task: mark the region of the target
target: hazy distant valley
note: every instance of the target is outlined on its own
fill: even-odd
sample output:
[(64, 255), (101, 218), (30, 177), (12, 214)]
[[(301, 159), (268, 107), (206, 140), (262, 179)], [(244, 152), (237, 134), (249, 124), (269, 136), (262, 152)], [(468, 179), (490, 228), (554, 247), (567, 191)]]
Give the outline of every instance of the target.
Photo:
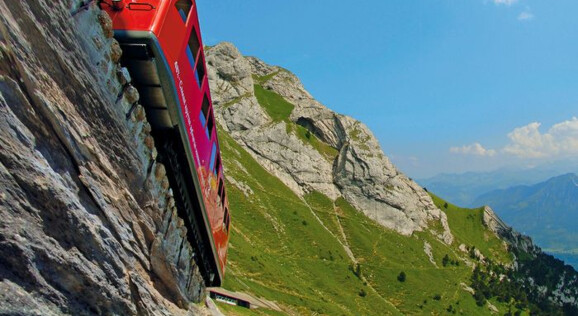
[(473, 203), (479, 205), (490, 205), (500, 216), (504, 221), (519, 231), (532, 237), (535, 242), (547, 252), (554, 254), (560, 254), (570, 259), (575, 268), (578, 267), (576, 260), (578, 253), (578, 176), (574, 174), (565, 174), (534, 185), (517, 186), (501, 190), (495, 190), (480, 196)]
[(578, 161), (574, 160), (569, 160), (557, 165), (544, 165), (532, 168), (518, 168), (510, 167), (488, 172), (468, 172), (460, 174), (452, 174), (446, 173), (423, 179), (417, 179), (416, 181), (423, 186), (444, 197), (453, 203), (467, 207), (477, 207), (476, 199), (482, 195), (494, 190), (507, 189), (511, 187), (523, 185), (533, 185), (557, 176), (569, 173), (574, 173), (578, 174)]
[(431, 178), (417, 181), (430, 190), (445, 197), (454, 203), (471, 207), (489, 205), (509, 225), (519, 231), (532, 237), (536, 243), (547, 252), (554, 254), (559, 258), (578, 268), (578, 251), (578, 207), (578, 180), (575, 172), (557, 176), (563, 170), (575, 170), (573, 163), (566, 166), (558, 168), (546, 167), (520, 170), (508, 169), (485, 173), (467, 173), (459, 175), (441, 175)]

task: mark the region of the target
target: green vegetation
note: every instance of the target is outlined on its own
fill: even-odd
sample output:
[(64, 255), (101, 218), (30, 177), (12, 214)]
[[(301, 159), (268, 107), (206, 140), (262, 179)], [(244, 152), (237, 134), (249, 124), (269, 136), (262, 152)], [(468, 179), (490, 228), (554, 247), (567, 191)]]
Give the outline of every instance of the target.
[(406, 276), (405, 272), (401, 271), (397, 278), (397, 280), (400, 282), (405, 282), (406, 278)]
[(294, 105), (286, 101), (283, 97), (276, 93), (272, 91), (265, 89), (263, 86), (255, 84), (254, 89), (255, 95), (260, 105), (264, 108), (268, 115), (272, 118), (274, 122), (278, 122), (282, 121), (289, 122), (289, 117), (292, 111), (293, 111)]
[(303, 143), (311, 145), (315, 149), (325, 157), (331, 161), (335, 159), (338, 155), (339, 151), (333, 147), (320, 140), (312, 133), (304, 127), (297, 124), (289, 124), (290, 128), (303, 142)]
[(235, 98), (232, 100), (227, 102), (222, 105), (223, 108), (228, 108), (230, 106), (235, 104), (239, 102), (243, 99), (248, 97), (251, 95), (248, 93), (245, 94)]
[[(455, 249), (446, 245), (428, 233), (418, 233), (413, 237), (406, 237), (382, 227), (359, 212), (343, 199), (339, 198), (335, 203), (337, 211), (351, 249), (362, 266), (362, 272), (368, 283), (379, 295), (393, 304), (404, 314), (424, 314), (437, 313), (446, 309), (449, 304), (454, 304), (457, 300), (462, 302), (459, 309), (463, 314), (487, 314), (487, 309), (477, 308), (471, 295), (460, 286), (460, 282), (467, 282), (472, 270), (463, 264), (459, 267), (441, 268), (432, 264), (423, 249), (426, 241), (431, 245), (435, 261), (439, 266), (444, 254), (449, 252), (454, 253)], [(398, 277), (402, 270), (406, 276), (405, 282), (399, 282)], [(442, 295), (439, 301), (429, 300), (437, 294)], [(425, 300), (430, 302), (426, 304), (416, 304)], [(376, 310), (372, 314), (379, 314)]]
[(479, 208), (473, 209), (461, 208), (446, 201), (431, 193), (430, 194), (436, 206), (445, 212), (447, 216), (449, 224), (458, 244), (465, 244), (468, 249), (477, 249), (486, 257), (494, 258), (498, 262), (505, 264), (511, 263), (513, 258), (507, 250), (505, 243), (498, 238), (495, 234), (487, 229), (483, 223), (483, 216), (484, 208)]
[(220, 311), (227, 315), (244, 316), (267, 315), (271, 315), (275, 316), (286, 315), (286, 313), (260, 308), (258, 309), (250, 309), (243, 307), (228, 304), (220, 302), (217, 302), (217, 305)]
[[(507, 305), (506, 315), (524, 315), (531, 311), (530, 315), (578, 315), (578, 309), (569, 305), (565, 306), (561, 309), (533, 288), (535, 284), (544, 288), (550, 293), (556, 289), (560, 281), (560, 276), (565, 276), (565, 284), (572, 284), (576, 286), (576, 280), (571, 279), (578, 274), (569, 266), (565, 266), (562, 262), (547, 254), (540, 254), (533, 256), (515, 249), (510, 252), (505, 251), (506, 245), (484, 227), (482, 220), (484, 209), (464, 209), (451, 204), (430, 193), (436, 205), (444, 210), (448, 217), (448, 221), (457, 240), (467, 246), (469, 259), (477, 263), (468, 283), (475, 292), (473, 296), (477, 306), (483, 307), (489, 302), (494, 305), (500, 304)], [(518, 270), (514, 271), (508, 267), (513, 259), (513, 255), (517, 256)], [(448, 257), (444, 257), (442, 262), (444, 266), (455, 263)], [(485, 258), (482, 263), (475, 250), (480, 251)], [(527, 277), (531, 277), (534, 281), (529, 281)]]
[(252, 75), (253, 79), (257, 84), (262, 85), (272, 78), (278, 74), (279, 74), (280, 70), (279, 71), (273, 72), (269, 74), (262, 76), (258, 76), (254, 74)]
[[(472, 253), (474, 248), (496, 260), (493, 268), (511, 262), (512, 258), (500, 240), (482, 225), (482, 209), (467, 210), (448, 204), (444, 209), (456, 240), (451, 246), (443, 243), (430, 231), (418, 232), (411, 236), (403, 236), (379, 225), (357, 210), (342, 197), (334, 201), (319, 192), (311, 192), (300, 198), (279, 180), (264, 169), (226, 133), (220, 133), (221, 148), (228, 179), (228, 193), (233, 217), (227, 269), (224, 288), (247, 293), (274, 301), (288, 314), (365, 315), (432, 314), (485, 315), (489, 313), (489, 302), (502, 313), (526, 310), (512, 307), (512, 302), (493, 295), (486, 296), (481, 289), (476, 292), (477, 298), (466, 289), (475, 279), (471, 264), (477, 260), (457, 248), (461, 243), (466, 244)], [(222, 308), (226, 314), (247, 315), (254, 312), (227, 306)], [(278, 120), (286, 120), (290, 112), (276, 115)], [(423, 250), (426, 244), (431, 248), (432, 258)], [(434, 196), (437, 204), (443, 207), (446, 202)], [(258, 314), (277, 315), (273, 312), (261, 310)], [(432, 223), (433, 231), (441, 229)]]
[(361, 136), (362, 132), (361, 130), (357, 128), (360, 123), (356, 123), (353, 128), (349, 130), (349, 135), (353, 141), (355, 141), (360, 148), (366, 150), (370, 150), (369, 146), (365, 143), (371, 138), (369, 136), (364, 134), (362, 138)]
[(338, 154), (338, 150), (332, 147), (320, 140), (312, 133), (304, 127), (294, 123), (289, 120), (290, 115), (294, 108), (294, 105), (285, 100), (282, 96), (272, 91), (266, 89), (259, 85), (254, 85), (254, 89), (255, 95), (259, 103), (265, 110), (268, 115), (272, 118), (274, 122), (285, 122), (287, 125), (287, 133), (294, 133), (303, 143), (311, 145), (316, 150), (329, 160), (334, 160)]
[(277, 179), (266, 171), (225, 133), (221, 133), (220, 138), (227, 176), (250, 187), (254, 194), (243, 192), (235, 186), (229, 186), (228, 191), (233, 219), (229, 253), (229, 262), (224, 287), (233, 290), (247, 292), (275, 301), (285, 308), (301, 314), (312, 313), (339, 315), (353, 315), (360, 311), (367, 313), (374, 309), (392, 313), (396, 312), (392, 306), (382, 301), (374, 302), (374, 294), (366, 290), (366, 297), (358, 295), (365, 286), (349, 269), (351, 262), (340, 243), (324, 229), (305, 201), (298, 197)]

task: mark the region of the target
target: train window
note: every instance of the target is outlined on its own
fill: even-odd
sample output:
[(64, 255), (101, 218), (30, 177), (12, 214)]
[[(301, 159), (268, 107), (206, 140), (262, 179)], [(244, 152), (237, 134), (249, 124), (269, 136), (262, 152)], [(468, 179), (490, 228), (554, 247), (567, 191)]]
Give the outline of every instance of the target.
[(195, 28), (193, 28), (189, 40), (187, 50), (187, 54), (189, 58), (190, 63), (194, 69), (195, 77), (200, 88), (201, 88), (203, 80), (205, 76), (206, 70), (205, 72), (204, 60), (202, 56), (198, 58), (200, 50), (200, 42)]
[(225, 204), (225, 199), (226, 193), (225, 195), (225, 190), (223, 190), (222, 194), (220, 196), (222, 205), (224, 206)]
[(201, 88), (203, 80), (205, 76), (204, 59), (201, 57), (200, 57), (196, 67), (195, 70), (195, 76), (200, 89)]
[(222, 179), (219, 179), (219, 189), (218, 191), (221, 203), (221, 204), (224, 208), (225, 204), (225, 193), (223, 181)]
[(187, 18), (192, 7), (192, 1), (190, 0), (178, 0), (175, 5), (184, 22), (186, 23), (187, 19)]
[(215, 165), (217, 153), (217, 147), (215, 143), (213, 143), (213, 147), (212, 148), (210, 161), (209, 170), (213, 170), (213, 169)]
[(219, 196), (221, 197), (222, 203), (223, 201), (223, 188), (224, 188), (222, 179), (219, 179), (219, 189), (218, 187)]
[[(199, 52), (200, 46), (200, 42), (198, 38), (197, 33), (195, 28), (192, 28), (190, 37), (188, 43), (188, 47), (192, 53), (193, 57), (193, 60), (196, 60)], [(194, 61), (190, 64), (194, 66), (195, 62)]]
[(215, 175), (218, 176), (218, 173), (220, 168), (221, 158), (220, 160), (220, 155), (219, 155), (216, 160), (216, 165), (214, 171)]
[[(206, 95), (205, 94), (203, 101), (201, 111), (199, 115), (199, 119), (202, 126), (205, 127), (206, 127), (207, 120), (209, 113), (210, 107), (208, 99)], [(210, 134), (208, 130), (209, 129), (206, 129), (206, 133), (208, 138), (210, 139)]]
[(207, 120), (206, 131), (208, 138), (211, 139), (211, 136), (213, 132), (214, 123), (214, 119), (212, 113), (209, 113), (209, 116)]
[[(195, 59), (192, 51), (190, 47), (188, 45), (186, 49), (187, 56), (189, 60), (191, 67), (194, 67), (195, 63)], [(196, 72), (195, 70), (195, 74), (196, 76)]]
[(228, 233), (229, 229), (230, 219), (228, 208), (226, 208), (225, 210), (224, 219), (224, 223), (225, 229)]

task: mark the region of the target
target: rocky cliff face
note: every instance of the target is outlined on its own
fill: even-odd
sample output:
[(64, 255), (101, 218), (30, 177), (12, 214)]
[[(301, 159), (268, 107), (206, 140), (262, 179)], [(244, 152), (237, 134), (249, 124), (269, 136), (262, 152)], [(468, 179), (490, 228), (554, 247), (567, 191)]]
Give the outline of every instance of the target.
[(119, 65), (120, 51), (118, 44), (111, 38), (110, 19), (93, 4), (82, 9), (82, 1), (65, 0), (1, 1), (0, 7), (0, 314), (52, 315), (61, 314), (173, 315), (191, 313), (188, 302), (202, 298), (202, 282), (195, 264), (182, 220), (177, 217), (163, 166), (155, 163), (156, 152), (142, 108), (138, 103), (138, 93), (129, 85), (130, 77)]
[(518, 232), (514, 230), (499, 218), (495, 212), (489, 206), (485, 206), (483, 216), (483, 224), (487, 227), (498, 236), (505, 241), (510, 245), (531, 255), (536, 255), (541, 252), (540, 248), (534, 245), (531, 238), (527, 236), (523, 235)]
[[(438, 222), (442, 228), (439, 235), (446, 243), (451, 243), (453, 239), (444, 213), (436, 207), (427, 193), (418, 185), (396, 169), (382, 151), (377, 140), (364, 124), (349, 117), (335, 113), (316, 101), (305, 89), (296, 76), (282, 68), (268, 65), (257, 58), (243, 57), (231, 43), (222, 43), (206, 51), (210, 83), (213, 90), (212, 96), (220, 125), (251, 153), (258, 161), (299, 195), (314, 191), (318, 191), (333, 199), (342, 196), (368, 216), (382, 225), (405, 235), (428, 228), (432, 222)], [(273, 117), (258, 100), (257, 89), (261, 89), (281, 97), (293, 107), (286, 118)], [(299, 137), (300, 129), (305, 130), (306, 139)]]

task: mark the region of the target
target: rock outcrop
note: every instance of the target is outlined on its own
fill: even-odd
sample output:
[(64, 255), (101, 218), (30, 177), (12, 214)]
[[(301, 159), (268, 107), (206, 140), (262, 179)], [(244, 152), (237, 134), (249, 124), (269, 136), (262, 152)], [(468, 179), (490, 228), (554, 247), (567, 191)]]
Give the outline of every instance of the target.
[(120, 47), (112, 38), (111, 21), (95, 4), (69, 0), (0, 1), (0, 314), (45, 315), (65, 314), (166, 315), (182, 315), (194, 312), (187, 302), (202, 300), (204, 287), (181, 219), (177, 216), (163, 165), (155, 164), (156, 150), (136, 90), (129, 85), (130, 77), (119, 65)]
[[(297, 77), (285, 69), (268, 65), (255, 57), (243, 57), (231, 43), (222, 43), (207, 50), (208, 71), (218, 122), (264, 166), (299, 195), (314, 191), (318, 191), (333, 199), (342, 196), (358, 209), (377, 222), (404, 235), (427, 229), (432, 221), (441, 223), (442, 230), (439, 235), (446, 243), (451, 243), (453, 239), (444, 213), (437, 208), (427, 193), (418, 185), (396, 169), (382, 151), (377, 140), (364, 124), (350, 117), (333, 112), (314, 99), (305, 89)], [(280, 96), (294, 107), (286, 119), (272, 118), (259, 102), (255, 93), (254, 85)], [(299, 136), (299, 129), (306, 130), (307, 140)]]
[(529, 237), (521, 234), (501, 220), (493, 210), (488, 206), (484, 206), (483, 219), (483, 224), (490, 230), (507, 243), (513, 247), (531, 255), (535, 255), (541, 252), (540, 248), (534, 245), (532, 239)]

